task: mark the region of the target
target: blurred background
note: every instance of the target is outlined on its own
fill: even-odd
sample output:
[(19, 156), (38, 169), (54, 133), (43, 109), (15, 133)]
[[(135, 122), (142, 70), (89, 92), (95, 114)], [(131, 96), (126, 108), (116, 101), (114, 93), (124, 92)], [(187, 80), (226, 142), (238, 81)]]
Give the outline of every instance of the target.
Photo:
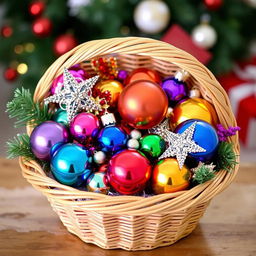
[(0, 86), (1, 122), (0, 155), (5, 156), (5, 143), (8, 138), (12, 137), (17, 133), (4, 111), (7, 102), (12, 96), (14, 89), (22, 86), (33, 91), (39, 79), (52, 62), (61, 55), (74, 47), (78, 44), (89, 40), (122, 36), (142, 36), (155, 38), (172, 44), (189, 52), (208, 67), (216, 76), (229, 95), (234, 113), (241, 128), (240, 134), (242, 149), (241, 157), (243, 162), (256, 162), (256, 25), (256, 0), (117, 0), (60, 0), (56, 1), (38, 0), (33, 1), (23, 0), (0, 0)]

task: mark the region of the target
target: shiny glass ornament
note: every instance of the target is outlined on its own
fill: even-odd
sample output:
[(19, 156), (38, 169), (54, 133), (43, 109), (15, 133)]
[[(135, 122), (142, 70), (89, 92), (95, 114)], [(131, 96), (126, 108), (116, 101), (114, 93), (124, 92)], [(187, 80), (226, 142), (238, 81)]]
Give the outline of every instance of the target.
[(75, 116), (72, 120), (70, 124), (70, 132), (74, 139), (81, 143), (85, 143), (89, 141), (91, 138), (95, 138), (97, 135), (99, 131), (100, 127), (99, 119), (94, 114), (82, 112)]
[(139, 151), (132, 149), (127, 149), (129, 150), (124, 150), (114, 155), (109, 162), (107, 174), (107, 179), (110, 185), (119, 193), (124, 194), (131, 195), (141, 191), (145, 188), (146, 184), (150, 177), (151, 173), (151, 168), (149, 160), (143, 155)]
[(152, 174), (152, 188), (155, 194), (170, 193), (184, 190), (189, 187), (189, 182), (191, 178), (191, 174), (189, 170), (185, 165), (180, 169), (179, 170), (179, 165), (176, 159), (174, 158), (167, 158), (163, 160), (161, 160), (157, 163), (153, 169)]
[(114, 126), (105, 126), (100, 132), (98, 136), (98, 140), (99, 146), (100, 147), (102, 151), (112, 152), (116, 152), (126, 147), (127, 139), (128, 141), (128, 136), (120, 127)]
[(61, 183), (67, 185), (74, 186), (78, 186), (82, 184), (89, 176), (91, 174), (91, 170), (89, 169), (90, 157), (90, 151), (77, 145), (72, 143), (68, 143), (59, 148), (54, 155), (51, 161), (51, 170), (55, 178)]
[(55, 113), (54, 112), (53, 119), (54, 121), (63, 125), (68, 126), (69, 124), (67, 116), (67, 112), (66, 111), (59, 108)]
[(175, 130), (176, 133), (181, 133), (185, 131), (188, 128), (196, 121), (196, 124), (194, 132), (193, 139), (194, 140), (196, 144), (205, 149), (205, 152), (189, 153), (189, 155), (197, 160), (202, 162), (211, 161), (217, 149), (219, 141), (217, 133), (213, 126), (206, 122), (201, 120), (191, 119), (193, 120), (188, 120), (180, 124)]
[(98, 151), (94, 153), (93, 158), (94, 162), (98, 164), (103, 164), (106, 160), (106, 154), (102, 151)]
[(108, 192), (109, 188), (106, 183), (105, 180), (105, 173), (103, 172), (95, 172), (90, 175), (86, 182), (86, 186), (88, 191), (93, 192), (105, 194)]
[(34, 154), (38, 159), (47, 161), (50, 160), (50, 153), (52, 146), (53, 146), (57, 143), (67, 143), (69, 139), (69, 135), (68, 131), (66, 127), (60, 124), (53, 121), (46, 121), (37, 126), (33, 131), (30, 137), (30, 141), (31, 149)]
[(138, 141), (138, 140), (132, 138), (128, 140), (127, 145), (128, 148), (137, 149), (138, 149), (140, 145)]
[(162, 121), (166, 115), (168, 107), (168, 99), (162, 88), (158, 85), (150, 81), (142, 80), (138, 80), (126, 86), (123, 90), (119, 97), (118, 106), (118, 110), (123, 120), (131, 126), (135, 128), (142, 129), (148, 129), (156, 125)]
[(159, 135), (155, 135), (153, 134), (151, 135), (147, 135), (141, 138), (140, 141), (140, 150), (148, 156), (155, 158), (159, 157), (164, 151), (166, 147), (166, 144), (163, 138), (162, 139)]
[(191, 98), (178, 103), (173, 109), (173, 111), (170, 117), (170, 127), (174, 128), (181, 123), (187, 120), (192, 119), (199, 119), (207, 122), (213, 125), (214, 126), (217, 124), (218, 120), (216, 112), (214, 108), (209, 102), (204, 99), (200, 98)]

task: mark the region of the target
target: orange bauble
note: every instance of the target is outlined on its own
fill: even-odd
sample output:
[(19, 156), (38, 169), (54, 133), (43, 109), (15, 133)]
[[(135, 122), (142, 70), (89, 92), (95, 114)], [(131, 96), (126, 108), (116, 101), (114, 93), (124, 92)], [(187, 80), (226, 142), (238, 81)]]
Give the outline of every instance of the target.
[(140, 80), (147, 80), (160, 84), (161, 80), (161, 78), (157, 71), (146, 68), (139, 68), (134, 70), (133, 70), (127, 78), (126, 77), (125, 84), (127, 84), (127, 85), (135, 81)]

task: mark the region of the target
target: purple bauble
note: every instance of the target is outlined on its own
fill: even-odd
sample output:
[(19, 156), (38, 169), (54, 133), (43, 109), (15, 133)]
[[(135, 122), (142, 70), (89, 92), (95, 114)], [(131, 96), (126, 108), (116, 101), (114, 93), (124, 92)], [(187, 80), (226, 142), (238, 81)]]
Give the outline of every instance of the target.
[[(80, 65), (75, 65), (69, 69), (69, 71), (72, 75), (72, 76), (76, 78), (77, 82), (80, 82), (82, 80), (86, 80), (88, 77), (87, 73), (82, 69), (78, 66)], [(56, 78), (54, 80), (52, 84), (50, 90), (52, 95), (58, 92), (62, 89), (63, 85), (63, 73)]]
[(70, 124), (70, 130), (71, 134), (74, 138), (76, 140), (81, 143), (84, 143), (88, 141), (88, 139), (96, 137), (98, 133), (100, 126), (100, 124), (98, 118), (94, 115), (90, 113), (80, 113), (74, 117)]
[(32, 151), (37, 158), (43, 160), (50, 160), (51, 154), (51, 148), (57, 143), (67, 143), (69, 139), (69, 135), (68, 131), (66, 127), (60, 124), (53, 121), (46, 121), (37, 126), (33, 131), (30, 137), (30, 143)]
[(167, 95), (170, 102), (171, 103), (175, 103), (188, 96), (188, 91), (185, 83), (174, 78), (175, 77), (170, 77), (165, 79), (164, 79), (162, 83), (162, 87), (165, 92)]
[(118, 79), (118, 80), (123, 81), (127, 78), (128, 74), (128, 72), (124, 70), (120, 70), (118, 73), (118, 77), (117, 75)]

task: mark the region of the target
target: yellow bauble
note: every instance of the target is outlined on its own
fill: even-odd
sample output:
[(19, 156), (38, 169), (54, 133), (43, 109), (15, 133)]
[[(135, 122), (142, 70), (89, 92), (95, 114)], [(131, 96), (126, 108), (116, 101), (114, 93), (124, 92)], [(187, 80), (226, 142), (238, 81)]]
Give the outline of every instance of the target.
[(119, 81), (113, 80), (105, 80), (101, 81), (95, 85), (95, 89), (97, 89), (101, 91), (102, 92), (109, 91), (111, 96), (110, 105), (111, 107), (115, 106), (118, 100), (118, 98), (123, 89), (123, 85)]
[(207, 101), (201, 98), (190, 98), (180, 103), (175, 106), (172, 113), (170, 117), (170, 127), (174, 128), (181, 123), (189, 119), (199, 119), (207, 122), (214, 126), (217, 124), (218, 120), (216, 112), (213, 106)]
[(181, 170), (176, 159), (177, 158), (167, 158), (159, 161), (156, 165), (153, 170), (152, 179), (152, 187), (155, 194), (169, 193), (184, 190), (189, 186), (189, 182), (191, 177), (191, 173), (190, 170), (184, 165)]

